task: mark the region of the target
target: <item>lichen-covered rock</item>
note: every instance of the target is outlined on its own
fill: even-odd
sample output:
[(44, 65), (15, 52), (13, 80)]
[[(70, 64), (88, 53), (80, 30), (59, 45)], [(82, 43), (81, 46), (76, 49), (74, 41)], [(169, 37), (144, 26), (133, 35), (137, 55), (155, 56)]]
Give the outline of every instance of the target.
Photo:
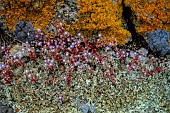
[(51, 21), (52, 17), (53, 19), (53, 15), (55, 12), (55, 10), (54, 10), (56, 6), (56, 0), (45, 0), (41, 1), (37, 0), (18, 0), (20, 1), (12, 0), (14, 1), (8, 0), (1, 0), (2, 6), (3, 7), (1, 11), (0, 16), (5, 16), (4, 22), (5, 22), (10, 30), (14, 30), (16, 23), (22, 21), (28, 21), (32, 23), (36, 29), (39, 28), (43, 30), (45, 30), (48, 26)]
[(80, 110), (84, 113), (90, 113), (88, 112), (93, 113), (94, 113), (96, 108), (96, 103), (89, 104), (85, 102), (80, 102), (79, 98), (77, 101), (79, 110)]
[(170, 29), (170, 25), (169, 27), (170, 21), (169, 22), (170, 12), (169, 13), (170, 6), (170, 1), (168, 0), (124, 0), (125, 5), (131, 8), (132, 12), (135, 17), (134, 21), (135, 27), (137, 32), (143, 35), (145, 32), (150, 31), (148, 32), (153, 31), (159, 29), (168, 31), (169, 33)]
[(27, 40), (30, 44), (31, 41), (35, 40), (35, 31), (32, 24), (30, 22), (26, 21), (20, 21), (22, 22), (18, 23), (17, 22), (16, 29), (13, 33), (13, 34), (16, 38), (18, 40), (25, 43)]
[(0, 113), (14, 113), (13, 108), (7, 106), (1, 103), (0, 104)]
[(99, 1), (93, 0), (88, 1), (86, 0), (80, 0), (82, 1), (76, 0), (76, 2), (78, 6), (80, 9), (78, 12), (78, 20), (77, 20), (67, 28), (66, 28), (70, 33), (73, 36), (81, 32), (83, 35), (84, 36), (88, 37), (93, 36), (97, 36), (102, 33), (102, 37), (101, 42), (106, 43), (104, 44), (109, 44), (110, 42), (115, 43), (116, 41), (119, 45), (123, 45), (126, 43), (126, 39), (130, 37), (131, 36), (130, 32), (129, 32), (122, 27), (121, 15), (122, 9), (121, 4), (121, 0), (118, 0), (118, 1), (115, 5), (112, 1), (108, 0), (102, 1), (104, 0), (97, 0)]
[(167, 54), (170, 54), (170, 46), (168, 42), (170, 39), (170, 33), (164, 30), (157, 30), (153, 32), (149, 32), (145, 33), (145, 34), (147, 38), (148, 45), (152, 51), (156, 52), (160, 52), (160, 55), (163, 56)]

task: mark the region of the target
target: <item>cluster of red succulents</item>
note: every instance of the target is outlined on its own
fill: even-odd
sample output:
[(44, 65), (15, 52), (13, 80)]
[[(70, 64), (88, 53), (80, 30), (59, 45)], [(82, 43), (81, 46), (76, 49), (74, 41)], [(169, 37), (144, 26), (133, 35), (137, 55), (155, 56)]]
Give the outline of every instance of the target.
[[(67, 84), (70, 84), (72, 71), (79, 66), (84, 64), (85, 63), (90, 62), (90, 57), (95, 57), (97, 61), (98, 62), (99, 62), (103, 61), (103, 57), (97, 52), (97, 47), (99, 47), (101, 43), (94, 42), (94, 44), (89, 42), (86, 38), (82, 38), (82, 37), (79, 33), (76, 37), (71, 37), (67, 31), (66, 32), (62, 26), (62, 23), (60, 23), (56, 26), (58, 34), (54, 37), (46, 37), (42, 34), (40, 30), (37, 31), (36, 40), (35, 40), (30, 44), (26, 43), (27, 47), (23, 47), (23, 54), (26, 53), (31, 61), (36, 62), (38, 58), (43, 59), (44, 67), (45, 70), (54, 71), (56, 70), (56, 65), (65, 65), (65, 71), (69, 75), (65, 77)], [(16, 56), (11, 56), (8, 48), (6, 46), (3, 51), (6, 53), (5, 57), (5, 67), (2, 69), (6, 69), (7, 65), (9, 68), (9, 70), (13, 68), (10, 67), (15, 66), (16, 69), (18, 66), (22, 66), (24, 69), (25, 62), (21, 60), (22, 59)], [(32, 82), (36, 82), (36, 76), (33, 76), (32, 73), (26, 73), (28, 79), (29, 77)], [(3, 70), (1, 70), (1, 73), (3, 73)]]
[(116, 86), (115, 85), (115, 78), (116, 74), (115, 76), (115, 71), (113, 67), (110, 68), (104, 72), (104, 76), (105, 78), (110, 80), (112, 83), (112, 85)]
[(147, 69), (143, 69), (142, 72), (144, 75), (149, 76), (147, 75), (152, 75), (153, 76), (155, 74), (163, 71), (162, 67), (155, 67), (155, 68), (151, 70)]
[(28, 56), (29, 56), (31, 60), (36, 61), (37, 57), (36, 59), (36, 55), (35, 52), (34, 52), (31, 50), (28, 51), (30, 52)]
[[(131, 61), (129, 62), (128, 63), (126, 66), (128, 70), (128, 71), (132, 73), (132, 72), (137, 70), (143, 74), (141, 75), (153, 75), (157, 73), (159, 73), (163, 71), (163, 70), (162, 66), (161, 68), (158, 63), (157, 66), (155, 63), (157, 62), (156, 59), (158, 60), (158, 59), (153, 57), (154, 60), (151, 60), (151, 63), (147, 66), (152, 66), (155, 68), (153, 69), (149, 69), (145, 67), (141, 66), (142, 62), (140, 59), (143, 57), (147, 57), (146, 56), (147, 53), (141, 53), (138, 51), (134, 52), (133, 55), (130, 55), (130, 52), (125, 52), (125, 50), (122, 51), (118, 50), (117, 53), (117, 57), (121, 58), (119, 59), (125, 61), (127, 57), (128, 58), (131, 58)], [(166, 66), (163, 68), (166, 69), (168, 67)]]
[[(109, 45), (105, 46), (100, 43), (96, 40), (94, 42), (90, 42), (87, 38), (82, 36), (81, 33), (77, 34), (75, 37), (71, 37), (68, 32), (64, 30), (63, 25), (60, 21), (56, 26), (57, 30), (57, 35), (54, 37), (47, 37), (39, 30), (37, 31), (36, 40), (35, 40), (30, 44), (26, 43), (26, 47), (23, 47), (23, 54), (28, 52), (27, 56), (31, 60), (28, 62), (38, 62), (43, 63), (43, 70), (47, 71), (51, 74), (57, 71), (64, 71), (66, 75), (64, 75), (64, 79), (68, 85), (70, 85), (74, 72), (78, 70), (80, 72), (84, 69), (85, 65), (91, 63), (105, 67), (106, 67), (104, 71), (103, 69), (103, 74), (105, 78), (107, 78), (111, 81), (114, 86), (115, 84), (115, 77), (117, 74), (116, 70), (111, 65), (113, 64), (109, 64), (108, 61), (115, 60), (112, 58), (117, 58), (126, 65), (128, 71), (132, 73), (133, 71), (138, 70), (144, 75), (153, 75), (154, 73), (158, 73), (163, 71), (163, 68), (158, 65), (154, 66), (155, 68), (152, 70), (150, 70), (141, 66), (141, 63), (140, 58), (142, 57), (146, 57), (147, 52), (144, 54), (137, 51), (132, 55), (131, 55), (130, 51), (128, 51)], [(11, 56), (8, 47), (4, 47), (2, 48), (5, 53), (5, 60), (3, 64), (3, 66), (1, 66), (0, 73), (1, 81), (2, 79), (6, 82), (4, 83), (10, 84), (14, 75), (12, 71), (13, 67), (17, 68), (18, 67), (22, 66), (20, 67), (25, 68), (26, 62), (22, 60), (23, 59), (17, 56)], [(30, 70), (24, 71), (23, 75), (31, 81), (32, 83), (36, 83), (38, 78), (38, 71), (37, 74), (36, 74)], [(89, 66), (91, 67), (85, 72), (93, 74), (93, 66)], [(51, 84), (53, 84), (57, 81), (55, 77), (52, 77), (50, 81)], [(112, 52), (116, 54), (107, 55), (107, 51), (114, 51)], [(132, 60), (129, 62), (127, 62), (127, 58), (129, 58)], [(63, 69), (59, 69), (60, 65), (61, 66), (65, 67)], [(151, 65), (154, 65), (154, 61), (153, 64)], [(100, 52), (103, 51), (103, 53)]]
[(14, 76), (13, 72), (8, 68), (7, 67), (2, 69), (0, 74), (5, 76), (4, 77), (3, 80), (4, 78), (4, 83), (7, 84), (11, 84), (12, 79)]
[(8, 65), (8, 66), (16, 68), (20, 66), (23, 67), (24, 67), (24, 62), (19, 58), (15, 56), (10, 56), (6, 58), (6, 65)]
[[(13, 74), (9, 69), (8, 71), (5, 67), (5, 69), (2, 69), (0, 74), (4, 76), (2, 77), (1, 75), (0, 80), (2, 80), (2, 78), (5, 82), (5, 84), (10, 84), (11, 82), (12, 77), (13, 79)], [(12, 76), (11, 77), (11, 75), (12, 75)]]
[[(90, 43), (86, 38), (82, 38), (81, 35), (76, 36), (74, 37), (70, 37), (68, 32), (63, 30), (65, 29), (62, 27), (62, 23), (60, 23), (56, 26), (57, 28), (58, 34), (53, 38), (48, 39), (46, 38), (42, 43), (38, 42), (35, 42), (36, 44), (35, 48), (42, 48), (40, 53), (41, 55), (44, 59), (45, 61), (45, 58), (49, 57), (49, 59), (57, 61), (57, 62), (59, 65), (65, 63), (63, 64), (67, 64), (71, 65), (72, 69), (74, 66), (74, 68), (86, 62), (89, 62), (89, 58), (93, 56), (96, 57), (97, 61), (100, 62), (104, 59), (103, 58), (97, 51), (97, 47), (95, 46), (100, 46), (100, 43), (94, 42), (95, 43)], [(54, 64), (50, 61), (46, 64), (52, 71), (53, 69), (51, 66)], [(34, 57), (33, 53), (30, 53), (30, 54), (34, 59), (33, 55)]]
[(0, 73), (1, 77), (0, 75), (0, 80), (3, 79), (5, 84), (11, 84), (12, 78), (14, 77), (14, 73), (12, 71), (13, 68), (17, 68), (21, 66), (23, 69), (24, 65), (24, 62), (19, 58), (15, 56), (11, 56), (9, 50), (10, 49), (6, 46), (5, 46), (0, 49), (4, 52), (5, 56), (4, 55), (5, 62), (2, 63), (0, 67)]

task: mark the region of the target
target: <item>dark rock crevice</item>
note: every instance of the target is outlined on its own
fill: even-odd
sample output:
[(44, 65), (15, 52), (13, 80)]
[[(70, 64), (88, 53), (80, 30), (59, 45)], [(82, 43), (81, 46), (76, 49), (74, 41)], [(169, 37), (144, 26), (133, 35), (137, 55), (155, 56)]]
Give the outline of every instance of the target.
[[(125, 5), (124, 2), (124, 0), (122, 0), (122, 7), (123, 9), (122, 14), (122, 18), (125, 22), (127, 25), (127, 30), (131, 33), (132, 37), (132, 41), (128, 42), (125, 46), (126, 46), (130, 49), (139, 49), (143, 47), (144, 48), (148, 50), (150, 55), (151, 51), (150, 48), (149, 48), (147, 43), (143, 36), (137, 33), (135, 27), (134, 22), (133, 24), (133, 19), (134, 19), (136, 18), (133, 14), (132, 16), (132, 11), (130, 7)], [(132, 17), (133, 15), (133, 18)]]
[(132, 17), (132, 11), (130, 7), (126, 6), (125, 7), (124, 0), (122, 1), (122, 5), (123, 9), (122, 16), (123, 20), (126, 22), (127, 26), (127, 30), (131, 33), (132, 37), (132, 43), (138, 45), (139, 47), (138, 43), (140, 43), (140, 46), (146, 46), (147, 43), (146, 42), (143, 36), (139, 35), (136, 31), (135, 26), (131, 17)]

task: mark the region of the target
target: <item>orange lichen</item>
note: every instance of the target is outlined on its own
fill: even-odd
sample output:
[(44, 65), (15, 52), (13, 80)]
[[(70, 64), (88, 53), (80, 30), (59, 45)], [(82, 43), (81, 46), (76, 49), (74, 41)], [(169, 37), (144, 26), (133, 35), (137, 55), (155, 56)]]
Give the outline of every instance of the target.
[(3, 8), (2, 8), (0, 16), (5, 15), (6, 17), (6, 19), (4, 21), (7, 25), (10, 28), (8, 29), (14, 30), (15, 28), (16, 23), (19, 23), (21, 21), (27, 21), (31, 22), (34, 26), (34, 28), (39, 28), (43, 30), (47, 27), (51, 20), (55, 12), (55, 10), (54, 10), (56, 6), (56, 0), (2, 0), (1, 3), (3, 4)]
[(95, 35), (102, 34), (103, 36), (102, 40), (106, 42), (104, 43), (115, 42), (115, 40), (118, 44), (123, 45), (126, 43), (126, 37), (127, 39), (130, 35), (130, 34), (127, 30), (123, 29), (121, 19), (122, 10), (121, 3), (123, 1), (119, 0), (115, 5), (111, 0), (78, 0), (76, 1), (78, 5), (78, 6), (80, 9), (78, 12), (78, 20), (77, 20), (71, 25), (70, 25), (68, 29), (73, 36), (79, 32), (80, 32), (85, 36), (90, 36)]
[(170, 32), (170, 10), (170, 1), (168, 0), (125, 0), (125, 3), (126, 5), (131, 7), (133, 13), (137, 18), (134, 22), (134, 23), (136, 26), (136, 28), (137, 32), (143, 34), (148, 31), (153, 31), (158, 29), (165, 30)]

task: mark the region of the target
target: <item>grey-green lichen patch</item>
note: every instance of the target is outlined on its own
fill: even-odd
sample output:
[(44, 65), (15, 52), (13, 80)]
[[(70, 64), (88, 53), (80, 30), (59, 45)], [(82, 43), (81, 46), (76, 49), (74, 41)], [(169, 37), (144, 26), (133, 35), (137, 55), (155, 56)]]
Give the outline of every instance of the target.
[[(47, 75), (40, 73), (39, 77), (42, 79), (37, 83), (32, 83), (29, 81), (25, 81), (25, 78), (20, 79), (16, 79), (15, 84), (11, 86), (3, 86), (2, 90), (7, 98), (2, 102), (13, 104), (14, 108), (18, 108), (23, 113), (28, 113), (32, 111), (42, 113), (63, 112), (67, 113), (68, 112), (72, 113), (75, 112), (86, 112), (90, 110), (96, 113), (103, 111), (108, 112), (142, 112), (150, 110), (153, 112), (169, 112), (168, 104), (169, 106), (170, 93), (169, 84), (165, 76), (158, 74), (154, 76), (150, 77), (145, 77), (142, 79), (135, 78), (135, 74), (130, 74), (123, 71), (118, 71), (120, 74), (115, 77), (116, 86), (113, 86), (111, 81), (104, 78), (102, 70), (98, 70), (97, 74), (92, 75), (79, 73), (72, 81), (70, 88), (64, 81), (62, 76), (58, 76), (57, 81), (54, 85), (49, 84)], [(57, 96), (62, 95), (63, 100), (59, 100)], [(84, 102), (79, 102), (75, 99), (77, 98)], [(36, 72), (36, 68), (31, 68)], [(92, 105), (95, 103), (95, 106)], [(44, 80), (47, 79), (47, 81)]]

